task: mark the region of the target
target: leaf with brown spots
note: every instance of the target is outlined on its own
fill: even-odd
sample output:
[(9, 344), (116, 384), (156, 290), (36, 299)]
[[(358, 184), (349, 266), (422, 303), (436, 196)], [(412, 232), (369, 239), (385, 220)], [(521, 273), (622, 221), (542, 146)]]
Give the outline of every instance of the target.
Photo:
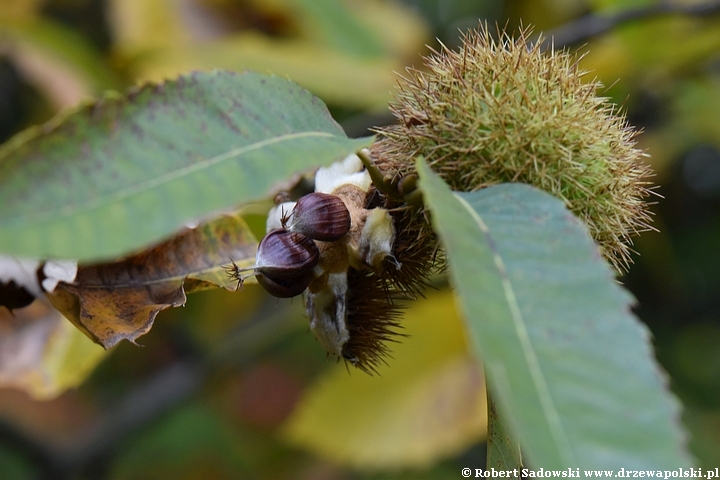
[(149, 331), (157, 314), (166, 308), (184, 305), (187, 293), (212, 288), (223, 287), (232, 290), (237, 287), (236, 282), (227, 276), (223, 268), (233, 260), (241, 267), (253, 264), (257, 242), (242, 218), (238, 216), (226, 215), (215, 220), (184, 231), (171, 239), (147, 250), (115, 262), (80, 266), (75, 281), (71, 284), (60, 282), (54, 293), (48, 295), (53, 305), (89, 337), (107, 349), (124, 339), (132, 342)]
[(248, 72), (241, 74), (219, 71), (207, 73), (195, 72), (158, 85), (143, 85), (122, 96), (113, 94), (83, 106), (71, 114), (22, 133), (0, 148), (0, 253), (36, 258), (69, 258), (89, 262), (105, 261), (123, 256), (171, 236), (189, 222), (197, 222), (269, 195), (275, 185), (297, 173), (334, 162), (369, 144), (371, 139), (350, 140), (320, 100), (285, 78)]

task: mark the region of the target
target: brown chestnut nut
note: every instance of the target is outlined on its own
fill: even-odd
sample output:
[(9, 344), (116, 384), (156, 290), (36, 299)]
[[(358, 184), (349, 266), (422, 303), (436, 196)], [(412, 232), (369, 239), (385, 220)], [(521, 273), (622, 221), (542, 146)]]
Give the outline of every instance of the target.
[(314, 192), (300, 198), (292, 211), (282, 222), (284, 228), (289, 231), (300, 233), (315, 240), (330, 242), (339, 240), (349, 233), (351, 222), (350, 214), (344, 202), (338, 196), (318, 192)]
[(307, 286), (313, 277), (313, 270), (319, 260), (319, 251), (313, 240), (299, 233), (277, 229), (268, 233), (261, 241), (256, 254), (256, 264), (254, 268), (258, 281), (270, 294), (282, 298), (287, 298), (300, 294)]
[(288, 298), (296, 296), (302, 293), (308, 286), (314, 277), (312, 270), (299, 277), (287, 278), (278, 278), (275, 280), (261, 273), (256, 273), (256, 278), (259, 284), (271, 295), (280, 298)]

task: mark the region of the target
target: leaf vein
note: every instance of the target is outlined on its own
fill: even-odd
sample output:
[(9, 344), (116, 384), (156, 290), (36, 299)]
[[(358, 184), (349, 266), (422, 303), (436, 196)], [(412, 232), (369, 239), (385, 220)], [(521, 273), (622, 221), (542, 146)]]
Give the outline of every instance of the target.
[(185, 167), (167, 173), (118, 191), (110, 195), (105, 196), (95, 201), (86, 202), (81, 205), (76, 204), (64, 208), (58, 212), (47, 210), (41, 213), (36, 218), (31, 220), (26, 217), (21, 218), (23, 227), (37, 226), (57, 221), (59, 219), (71, 217), (81, 212), (89, 212), (110, 204), (121, 202), (135, 195), (163, 185), (180, 178), (230, 159), (239, 157), (251, 151), (271, 145), (300, 138), (323, 137), (333, 137), (337, 136), (326, 132), (298, 132), (295, 133), (277, 136), (230, 150)]

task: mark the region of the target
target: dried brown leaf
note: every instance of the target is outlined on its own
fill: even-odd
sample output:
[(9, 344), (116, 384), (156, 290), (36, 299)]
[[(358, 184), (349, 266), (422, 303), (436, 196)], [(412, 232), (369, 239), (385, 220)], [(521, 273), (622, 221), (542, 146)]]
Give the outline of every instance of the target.
[(90, 338), (108, 349), (124, 339), (132, 342), (149, 331), (158, 313), (168, 307), (185, 305), (186, 294), (205, 289), (222, 287), (232, 290), (238, 285), (226, 275), (223, 267), (233, 260), (240, 266), (246, 266), (253, 263), (257, 242), (242, 218), (238, 216), (225, 215), (215, 220), (184, 231), (172, 238), (150, 249), (114, 262), (80, 266), (75, 281), (71, 284), (61, 282), (50, 297), (52, 304)]

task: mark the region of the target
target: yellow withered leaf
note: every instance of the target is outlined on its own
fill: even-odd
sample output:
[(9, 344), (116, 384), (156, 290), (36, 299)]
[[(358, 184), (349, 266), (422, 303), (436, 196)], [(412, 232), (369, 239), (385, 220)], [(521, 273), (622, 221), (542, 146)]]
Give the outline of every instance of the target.
[(459, 453), (473, 443), (483, 439), (487, 428), (485, 386), (482, 372), (468, 351), (462, 324), (454, 305), (454, 295), (447, 291), (429, 295), (427, 299), (417, 301), (409, 307), (402, 322), (409, 337), (392, 347), (392, 367), (382, 366), (378, 368), (379, 375), (371, 376), (352, 371), (349, 375), (344, 365), (340, 364), (312, 386), (284, 427), (283, 435), (291, 444), (304, 448), (338, 463), (366, 470), (425, 467), (433, 464), (439, 459)]
[(253, 263), (257, 242), (242, 218), (238, 216), (225, 215), (217, 219), (184, 231), (172, 238), (150, 249), (114, 262), (80, 266), (75, 281), (71, 284), (61, 282), (53, 293), (48, 295), (53, 305), (90, 338), (108, 349), (124, 339), (132, 342), (149, 331), (157, 314), (166, 308), (184, 305), (187, 293), (221, 287), (233, 290), (237, 287), (236, 282), (229, 277), (225, 269), (232, 259), (240, 266), (246, 266)]
[(11, 387), (26, 391), (31, 397), (41, 400), (51, 399), (68, 389), (79, 385), (104, 357), (106, 352), (85, 337), (44, 300), (37, 300), (27, 307), (15, 310), (11, 313), (6, 309), (0, 307), (0, 387)]

